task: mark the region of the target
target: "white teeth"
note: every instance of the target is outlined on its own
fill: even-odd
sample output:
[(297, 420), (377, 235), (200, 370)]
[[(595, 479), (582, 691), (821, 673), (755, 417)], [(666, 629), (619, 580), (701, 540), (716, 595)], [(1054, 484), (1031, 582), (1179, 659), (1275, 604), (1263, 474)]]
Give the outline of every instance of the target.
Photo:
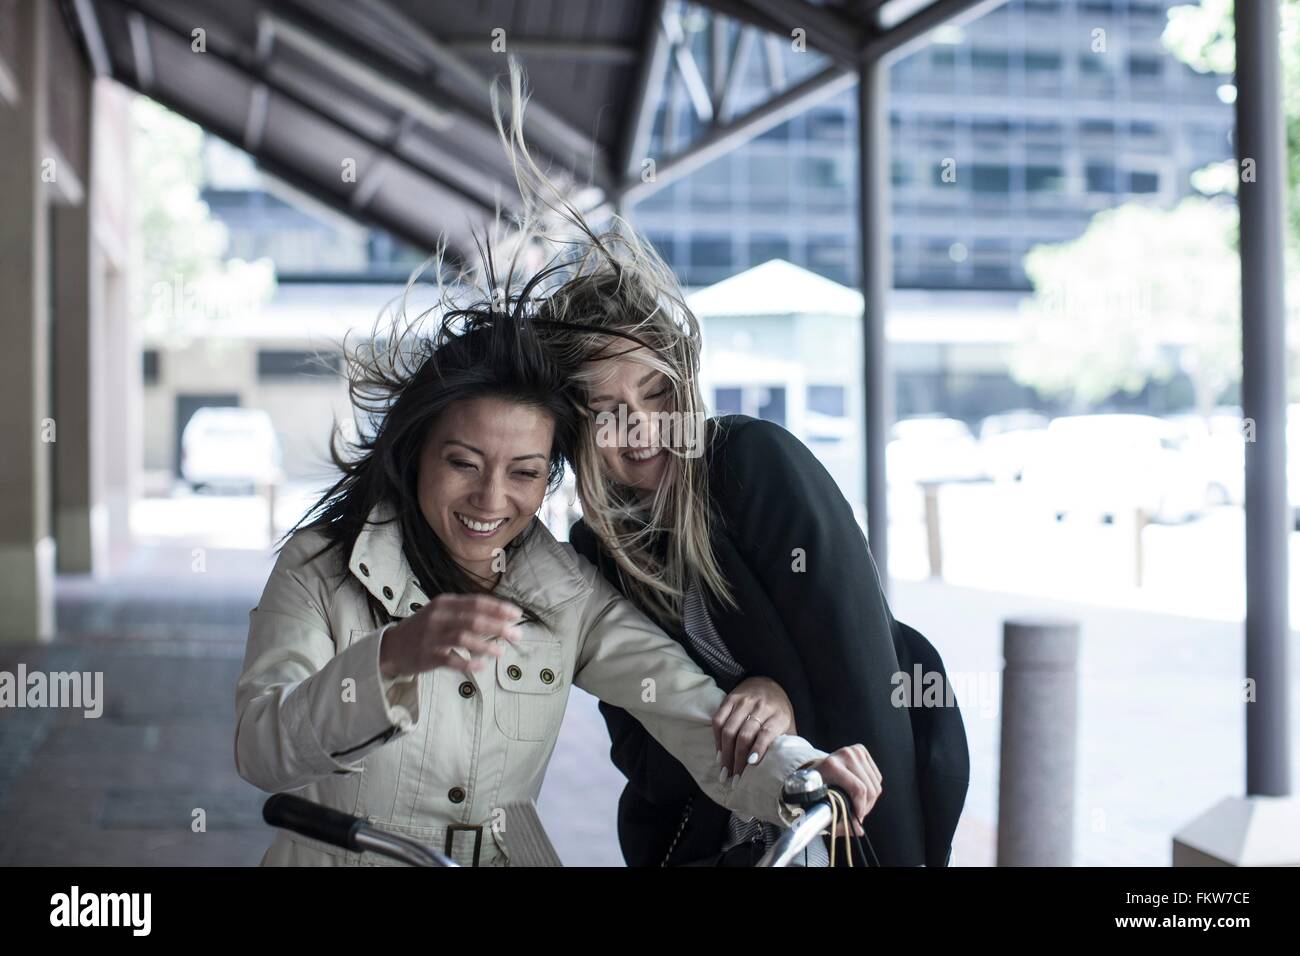
[(491, 522), (481, 522), (470, 519), (459, 513), (454, 513), (459, 521), (471, 530), (479, 533), (494, 531), (506, 521), (504, 517)]
[(660, 450), (657, 446), (642, 450), (629, 450), (623, 453), (629, 459), (635, 461), (645, 461), (655, 456)]

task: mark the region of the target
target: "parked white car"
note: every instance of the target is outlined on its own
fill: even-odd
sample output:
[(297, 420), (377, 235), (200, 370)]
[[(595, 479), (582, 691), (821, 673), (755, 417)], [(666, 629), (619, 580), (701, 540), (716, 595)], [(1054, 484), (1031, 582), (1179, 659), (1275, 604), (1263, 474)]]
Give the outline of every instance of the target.
[(194, 487), (245, 488), (278, 483), (283, 479), (281, 447), (269, 414), (261, 409), (230, 407), (201, 407), (192, 415), (182, 434), (181, 476)]
[(1016, 410), (987, 416), (980, 424), (979, 440), (984, 472), (995, 481), (1019, 481), (1029, 462), (1040, 454), (1045, 441), (1049, 418), (1041, 413), (1030, 410)]
[(961, 420), (939, 417), (917, 417), (898, 421), (892, 428), (892, 439), (887, 446), (886, 459), (887, 480), (894, 485), (932, 481), (972, 481), (986, 477), (981, 459), (979, 447), (969, 427)]
[(1245, 433), (1240, 409), (1225, 407), (1215, 408), (1208, 420), (1195, 413), (1173, 415), (1166, 419), (1181, 432), (1186, 452), (1197, 461), (1197, 467), (1207, 474), (1208, 504), (1219, 505), (1227, 504), (1240, 505), (1244, 500), (1244, 467)]
[(1126, 520), (1140, 509), (1152, 520), (1175, 523), (1203, 512), (1210, 480), (1195, 456), (1188, 456), (1178, 428), (1153, 416), (1126, 414), (1100, 414), (1057, 418), (1049, 424), (1043, 454), (1027, 466), (1023, 481), (1028, 497), (1039, 507), (1048, 509), (1059, 519), (1068, 515), (1109, 520)]

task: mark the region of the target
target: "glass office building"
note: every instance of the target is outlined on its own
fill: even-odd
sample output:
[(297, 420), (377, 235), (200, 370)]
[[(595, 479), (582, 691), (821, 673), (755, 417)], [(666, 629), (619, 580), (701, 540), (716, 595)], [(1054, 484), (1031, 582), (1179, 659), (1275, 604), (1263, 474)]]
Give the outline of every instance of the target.
[[(1096, 212), (1135, 198), (1170, 205), (1191, 192), (1189, 173), (1209, 163), (1232, 158), (1233, 107), (1220, 96), (1224, 78), (1195, 72), (1168, 53), (1161, 39), (1172, 0), (1012, 0), (969, 25), (939, 31), (930, 43), (891, 68), (890, 111), (893, 194), (893, 264), (896, 288), (1027, 290), (1021, 260), (1032, 245), (1078, 237)], [(857, 283), (856, 98), (851, 90), (810, 110), (636, 205), (635, 223), (650, 235), (687, 285), (706, 286), (771, 258), (783, 258), (844, 284)], [(758, 47), (747, 63), (746, 82), (756, 99), (764, 97), (771, 75), (811, 73), (803, 61), (814, 58), (783, 42)], [(668, 156), (691, 135), (694, 118), (684, 89), (677, 83), (672, 102), (661, 108), (651, 153)], [(708, 34), (702, 17), (683, 23), (705, 63)], [(786, 60), (775, 66), (765, 61), (775, 50)]]

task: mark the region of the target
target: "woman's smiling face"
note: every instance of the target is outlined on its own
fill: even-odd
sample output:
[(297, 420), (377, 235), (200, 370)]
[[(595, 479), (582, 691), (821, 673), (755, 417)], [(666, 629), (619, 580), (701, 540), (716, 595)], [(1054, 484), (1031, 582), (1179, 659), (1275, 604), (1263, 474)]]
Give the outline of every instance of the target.
[(418, 498), (423, 516), (454, 560), (469, 572), (490, 580), (496, 576), (492, 558), (526, 528), (545, 498), (555, 421), (544, 410), (504, 399), (484, 398), (455, 402), (440, 415), (426, 438), (419, 463)]
[[(590, 384), (587, 389), (587, 405), (592, 414), (602, 468), (608, 477), (641, 493), (653, 492), (664, 478), (669, 455), (661, 443), (670, 437), (660, 434), (660, 414), (671, 410), (673, 402), (671, 384), (664, 374), (637, 360), (641, 348), (627, 354), (590, 363), (586, 370)], [(602, 428), (601, 423), (607, 420), (620, 422), (619, 428)], [(626, 410), (620, 415), (621, 405)]]

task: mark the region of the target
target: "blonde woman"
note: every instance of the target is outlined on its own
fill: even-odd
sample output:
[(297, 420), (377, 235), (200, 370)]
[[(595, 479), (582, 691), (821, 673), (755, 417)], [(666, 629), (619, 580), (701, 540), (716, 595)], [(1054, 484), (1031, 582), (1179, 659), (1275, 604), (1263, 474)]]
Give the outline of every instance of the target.
[[(797, 732), (824, 748), (864, 741), (882, 776), (882, 797), (865, 823), (868, 845), (882, 865), (946, 865), (968, 783), (968, 752), (957, 706), (908, 709), (899, 685), (920, 672), (947, 684), (940, 657), (921, 635), (892, 618), (868, 546), (850, 506), (827, 471), (801, 442), (779, 425), (741, 416), (705, 420), (698, 382), (700, 329), (668, 272), (633, 234), (625, 230), (592, 239), (571, 280), (549, 299), (546, 332), (549, 345), (572, 372), (574, 400), (584, 412), (577, 485), (585, 516), (569, 535), (578, 552), (600, 566), (607, 579), (678, 641), (728, 694), (714, 718), (715, 732), (735, 742), (722, 755), (727, 772), (738, 773), (778, 735)], [(751, 864), (776, 837), (776, 828), (738, 817), (703, 794), (684, 767), (623, 710), (604, 704), (614, 760), (629, 780), (620, 802), (619, 834), (630, 865), (674, 865), (706, 859)], [(825, 865), (825, 849), (816, 845), (807, 865)]]
[[(877, 776), (859, 745), (828, 755), (792, 733), (773, 739), (762, 760), (738, 778), (722, 775), (712, 718), (725, 695), (682, 649), (568, 547), (557, 543), (535, 514), (575, 452), (576, 412), (562, 396), (565, 373), (545, 356), (532, 324), (534, 276), (517, 296), (490, 280), (493, 296), (443, 309), (429, 333), (418, 320), (351, 353), (352, 396), (366, 430), (355, 447), (332, 450), (342, 475), (288, 538), (252, 616), (244, 666), (237, 688), (236, 766), (242, 778), (267, 791), (291, 791), (439, 848), (463, 865), (507, 865), (512, 829), (498, 814), (503, 804), (537, 798), (573, 684), (637, 719), (710, 798), (749, 818), (781, 821), (780, 786), (788, 773), (809, 763), (849, 793), (859, 822), (878, 794)], [(269, 865), (358, 865), (361, 856), (282, 830), (262, 861)]]
[[(968, 750), (957, 706), (916, 708), (900, 686), (917, 672), (947, 688), (942, 661), (923, 636), (893, 619), (855, 513), (823, 466), (793, 435), (776, 425), (740, 416), (707, 420), (699, 386), (700, 330), (671, 271), (619, 216), (606, 233), (597, 233), (532, 158), (522, 137), (523, 77), (512, 61), (512, 124), (503, 134), (529, 218), (550, 220), (547, 240), (565, 264), (567, 280), (550, 294), (539, 322), (547, 347), (566, 371), (569, 397), (580, 415), (575, 482), (585, 517), (570, 530), (575, 550), (600, 568), (606, 580), (663, 629), (728, 693), (711, 717), (725, 776), (742, 779), (775, 739), (796, 732), (825, 748), (852, 747), (882, 792), (865, 826), (870, 860), (888, 865), (946, 865), (968, 784)], [(698, 785), (698, 778), (626, 709), (607, 702), (601, 706), (611, 734), (613, 760), (628, 779), (619, 807), (619, 837), (630, 865), (751, 864), (776, 837), (776, 828), (734, 813)], [(827, 863), (826, 847), (816, 844), (804, 863), (815, 866)]]

